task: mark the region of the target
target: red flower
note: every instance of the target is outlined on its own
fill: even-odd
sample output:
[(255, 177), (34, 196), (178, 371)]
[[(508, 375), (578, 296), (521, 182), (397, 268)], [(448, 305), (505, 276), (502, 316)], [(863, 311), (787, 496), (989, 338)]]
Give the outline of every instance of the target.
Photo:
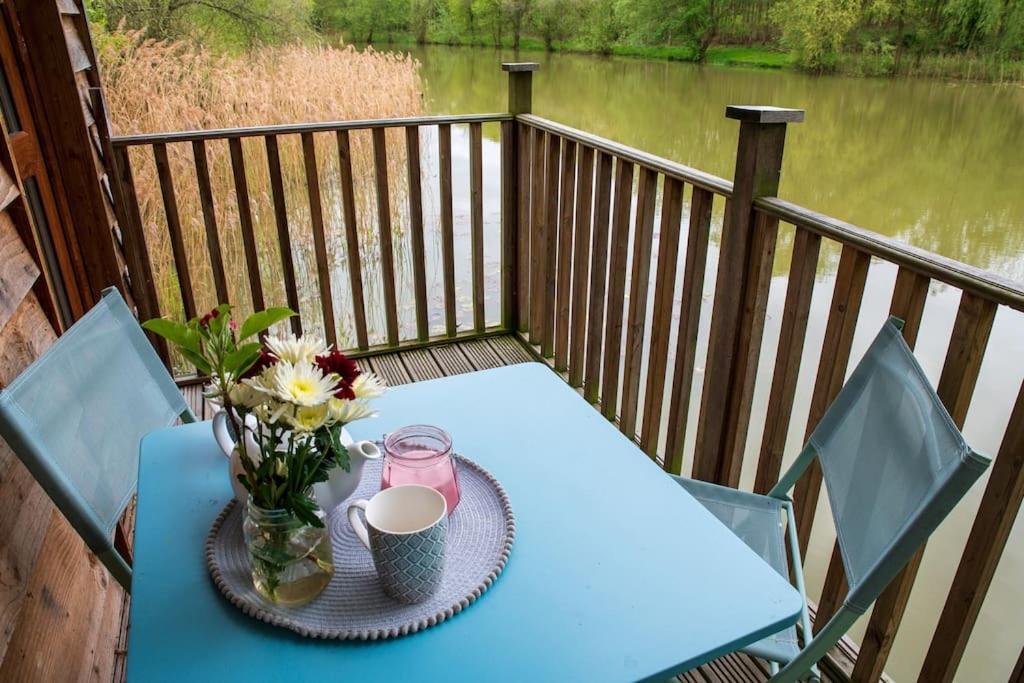
[(326, 374), (334, 374), (338, 376), (338, 386), (334, 396), (339, 399), (347, 399), (352, 400), (356, 398), (351, 385), (361, 373), (356, 363), (337, 350), (333, 350), (328, 353), (315, 358), (315, 364)]
[(204, 328), (208, 327), (209, 323), (220, 315), (220, 311), (215, 308), (210, 311), (200, 318), (199, 325)]
[(242, 375), (242, 378), (251, 378), (261, 373), (266, 368), (277, 364), (279, 360), (276, 356), (264, 348), (261, 348), (259, 357), (255, 363)]

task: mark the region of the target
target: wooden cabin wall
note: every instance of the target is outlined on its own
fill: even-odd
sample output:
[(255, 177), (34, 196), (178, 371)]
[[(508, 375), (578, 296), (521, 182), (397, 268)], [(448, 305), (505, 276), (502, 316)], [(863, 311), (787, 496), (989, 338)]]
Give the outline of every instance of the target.
[(52, 229), (60, 231), (71, 272), (63, 273), (63, 281), (79, 295), (86, 310), (94, 304), (104, 287), (117, 286), (130, 304), (134, 301), (126, 268), (124, 234), (118, 219), (105, 149), (110, 127), (102, 107), (97, 108), (96, 97), (102, 97), (100, 73), (81, 0), (2, 0), (4, 12), (19, 51), (19, 69), (31, 100), (32, 112), (48, 168), (61, 223)]
[[(62, 249), (57, 276), (81, 303), (73, 318), (94, 302), (103, 286), (117, 285), (128, 295), (123, 280), (124, 262), (102, 148), (103, 125), (93, 114), (90, 88), (100, 84), (81, 6), (70, 0), (0, 0), (3, 24), (14, 50), (2, 53), (5, 73), (23, 83), (33, 136), (37, 135), (42, 167), (32, 171), (47, 174), (57, 221), (49, 226)], [(0, 681), (48, 681), (111, 680), (123, 597), (121, 588), (95, 558), (6, 444), (0, 439)], [(45, 313), (53, 307), (49, 288), (40, 285), (45, 265), (36, 229), (28, 207), (15, 152), (5, 126), (0, 144), (0, 388), (7, 385), (56, 340), (60, 324)]]

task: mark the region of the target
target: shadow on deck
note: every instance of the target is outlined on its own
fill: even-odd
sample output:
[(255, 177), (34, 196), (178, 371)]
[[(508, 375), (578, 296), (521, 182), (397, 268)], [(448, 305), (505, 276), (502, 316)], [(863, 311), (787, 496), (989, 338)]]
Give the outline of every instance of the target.
[[(358, 363), (363, 369), (372, 371), (385, 379), (390, 387), (508, 365), (534, 361), (535, 355), (514, 335), (503, 335), (424, 348), (376, 355), (360, 359)], [(686, 683), (747, 683), (768, 680), (768, 668), (766, 662), (741, 654), (731, 654), (678, 676), (676, 680)], [(126, 651), (128, 606), (130, 598), (125, 596), (115, 659), (113, 682), (120, 683), (125, 680), (124, 656)], [(203, 400), (201, 384), (182, 385), (182, 391), (199, 420), (212, 419), (213, 408)], [(847, 680), (824, 673), (824, 682)], [(134, 523), (134, 515), (128, 515), (129, 522)]]

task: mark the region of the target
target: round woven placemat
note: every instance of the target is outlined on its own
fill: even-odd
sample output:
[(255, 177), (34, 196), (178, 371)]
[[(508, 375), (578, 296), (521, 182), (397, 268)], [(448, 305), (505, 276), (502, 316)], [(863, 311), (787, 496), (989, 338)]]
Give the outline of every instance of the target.
[(336, 572), (325, 591), (311, 602), (299, 607), (282, 607), (265, 600), (253, 587), (242, 530), (242, 509), (234, 500), (225, 507), (212, 526), (206, 542), (206, 559), (212, 579), (227, 598), (249, 616), (315, 638), (351, 640), (376, 640), (406, 635), (439, 623), (460, 612), (487, 590), (505, 566), (515, 537), (515, 523), (508, 497), (498, 481), (488, 472), (468, 458), (456, 456), (460, 489), (460, 503), (449, 519), (445, 574), (438, 591), (428, 601), (408, 606), (390, 599), (380, 586), (369, 551), (358, 540), (347, 521), (346, 512), (350, 500), (368, 499), (380, 489), (381, 460), (367, 462), (359, 489), (328, 516)]

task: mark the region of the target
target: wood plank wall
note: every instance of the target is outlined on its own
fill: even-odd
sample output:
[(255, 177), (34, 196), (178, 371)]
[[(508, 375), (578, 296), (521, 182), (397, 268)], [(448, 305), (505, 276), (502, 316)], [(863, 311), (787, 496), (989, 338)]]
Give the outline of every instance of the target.
[[(4, 442), (0, 441), (0, 681), (110, 680), (113, 667), (123, 593)], [(90, 302), (104, 285), (120, 284), (125, 262), (118, 252), (117, 231), (102, 150), (100, 127), (91, 108), (89, 88), (99, 83), (85, 21), (79, 5), (71, 0), (2, 0), (2, 17), (16, 42), (16, 55), (4, 55), (4, 71), (17, 73), (31, 94), (33, 120), (50, 167), (62, 171), (52, 176), (62, 219), (52, 230), (63, 230), (73, 248), (80, 249), (78, 277), (63, 281)], [(40, 282), (42, 258), (5, 129), (0, 140), (0, 388), (7, 385), (56, 340), (58, 334), (44, 312)]]
[(131, 304), (135, 300), (125, 264), (126, 242), (133, 236), (121, 228), (129, 222), (118, 220), (114, 193), (119, 190), (107, 177), (113, 172), (109, 149), (110, 126), (100, 92), (100, 75), (81, 0), (2, 0), (3, 12), (19, 51), (18, 64), (7, 67), (17, 69), (31, 97), (33, 119), (51, 178), (60, 221), (50, 229), (62, 233), (62, 242), (71, 253), (66, 260), (76, 272), (62, 274), (68, 287), (80, 292), (86, 309), (94, 303), (104, 287), (117, 286)]

